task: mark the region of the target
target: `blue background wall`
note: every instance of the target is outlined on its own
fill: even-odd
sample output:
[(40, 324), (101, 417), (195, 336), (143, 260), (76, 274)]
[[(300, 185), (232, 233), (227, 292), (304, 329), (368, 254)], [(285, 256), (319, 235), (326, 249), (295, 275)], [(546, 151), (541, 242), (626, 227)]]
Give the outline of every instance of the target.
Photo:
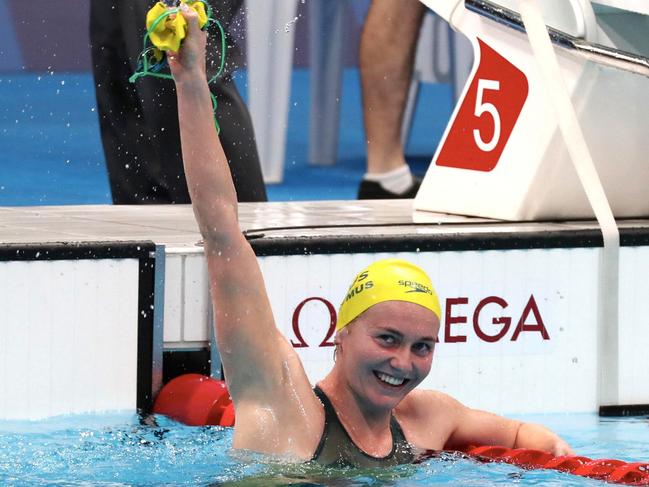
[[(81, 72), (90, 70), (90, 61), (88, 27), (89, 0), (0, 0), (0, 11), (3, 27), (0, 31), (0, 72), (32, 71)], [(361, 26), (370, 0), (347, 0), (346, 5), (348, 11), (345, 17), (345, 45), (352, 46), (357, 45)], [(309, 1), (298, 5), (298, 20), (295, 24), (296, 38), (295, 66), (307, 66), (309, 61), (308, 38), (308, 21)], [(241, 45), (245, 47), (245, 13), (241, 12), (239, 20), (233, 23), (233, 34), (242, 39)], [(345, 65), (352, 66), (357, 65), (357, 49), (345, 49)]]

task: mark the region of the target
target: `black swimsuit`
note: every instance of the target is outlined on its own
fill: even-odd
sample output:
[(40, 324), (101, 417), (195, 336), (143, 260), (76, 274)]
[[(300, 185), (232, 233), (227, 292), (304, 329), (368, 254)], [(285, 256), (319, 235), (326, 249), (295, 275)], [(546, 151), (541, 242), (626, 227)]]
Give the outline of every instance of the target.
[(416, 459), (412, 447), (406, 439), (404, 433), (395, 417), (391, 414), (390, 427), (392, 438), (392, 450), (386, 457), (374, 457), (361, 450), (353, 441), (340, 421), (334, 407), (321, 389), (315, 386), (314, 392), (323, 404), (325, 413), (325, 423), (323, 433), (312, 460), (319, 464), (329, 466), (351, 466), (365, 468), (390, 466), (411, 463)]

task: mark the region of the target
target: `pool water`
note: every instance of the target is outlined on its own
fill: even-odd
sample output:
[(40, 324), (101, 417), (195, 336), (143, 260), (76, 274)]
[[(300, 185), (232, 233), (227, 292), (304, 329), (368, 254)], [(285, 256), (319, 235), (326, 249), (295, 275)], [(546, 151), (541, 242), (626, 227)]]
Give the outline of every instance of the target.
[[(526, 471), (506, 464), (483, 464), (449, 455), (428, 460), (421, 464), (374, 470), (336, 470), (310, 466), (269, 464), (258, 457), (231, 451), (232, 429), (217, 427), (187, 427), (158, 416), (154, 425), (143, 424), (134, 414), (102, 414), (66, 416), (37, 422), (0, 421), (0, 485), (5, 486), (238, 486), (300, 485), (305, 486), (397, 486), (453, 485), (476, 486), (503, 485), (606, 485), (601, 482), (552, 471)], [(608, 419), (590, 415), (544, 415), (540, 416), (522, 416), (517, 419), (545, 424), (563, 436), (573, 447), (576, 453), (593, 458), (615, 458), (626, 461), (649, 461), (649, 422), (646, 418)]]

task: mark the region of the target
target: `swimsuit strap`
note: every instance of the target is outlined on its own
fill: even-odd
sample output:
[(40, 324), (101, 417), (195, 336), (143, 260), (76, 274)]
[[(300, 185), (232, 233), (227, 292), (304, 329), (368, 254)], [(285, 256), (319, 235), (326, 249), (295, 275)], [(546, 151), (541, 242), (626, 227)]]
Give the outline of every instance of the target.
[(364, 467), (389, 466), (410, 463), (415, 459), (412, 447), (407, 441), (400, 425), (395, 417), (391, 414), (390, 425), (392, 437), (392, 450), (386, 457), (374, 457), (361, 450), (353, 441), (341, 422), (330, 400), (322, 390), (316, 386), (314, 392), (323, 405), (325, 413), (325, 422), (322, 435), (311, 461), (326, 465)]

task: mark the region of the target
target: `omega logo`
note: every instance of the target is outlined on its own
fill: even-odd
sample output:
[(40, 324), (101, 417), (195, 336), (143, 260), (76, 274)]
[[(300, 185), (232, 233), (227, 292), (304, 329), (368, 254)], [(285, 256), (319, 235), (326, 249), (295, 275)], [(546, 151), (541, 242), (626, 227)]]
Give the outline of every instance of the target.
[[(457, 313), (454, 307), (462, 305), (469, 305), (469, 297), (448, 298), (445, 302), (443, 321), (440, 331), (440, 341), (447, 343), (466, 343), (471, 328), (466, 327), (470, 315), (471, 316), (472, 330), (476, 337), (483, 342), (494, 343), (505, 339), (512, 326), (513, 318), (503, 312), (510, 305), (504, 298), (496, 296), (489, 296), (479, 300), (472, 313)], [(330, 347), (335, 346), (332, 340), (335, 330), (337, 315), (336, 309), (330, 301), (322, 297), (309, 297), (300, 302), (296, 307), (292, 315), (292, 328), (296, 340), (290, 340), (293, 348), (307, 348), (311, 346), (303, 339), (300, 327), (300, 315), (305, 305), (310, 302), (318, 302), (324, 305), (329, 315), (329, 320), (323, 338), (318, 347)], [(533, 294), (531, 294), (518, 318), (509, 340), (514, 342), (518, 340), (522, 333), (538, 333), (544, 341), (551, 340), (540, 311)], [(500, 309), (491, 320), (491, 324), (499, 327), (495, 333), (487, 333), (484, 317), (495, 306)]]
[(301, 333), (299, 320), (300, 314), (303, 308), (308, 302), (315, 301), (322, 302), (326, 307), (329, 313), (330, 320), (327, 332), (319, 346), (322, 347), (331, 347), (336, 345), (331, 340), (334, 333), (337, 319), (337, 313), (335, 308), (332, 303), (324, 298), (318, 297), (310, 297), (299, 303), (293, 313), (292, 320), (292, 325), (293, 331), (297, 340), (297, 343), (292, 340), (290, 341), (294, 348), (307, 348), (309, 346), (303, 338)]

